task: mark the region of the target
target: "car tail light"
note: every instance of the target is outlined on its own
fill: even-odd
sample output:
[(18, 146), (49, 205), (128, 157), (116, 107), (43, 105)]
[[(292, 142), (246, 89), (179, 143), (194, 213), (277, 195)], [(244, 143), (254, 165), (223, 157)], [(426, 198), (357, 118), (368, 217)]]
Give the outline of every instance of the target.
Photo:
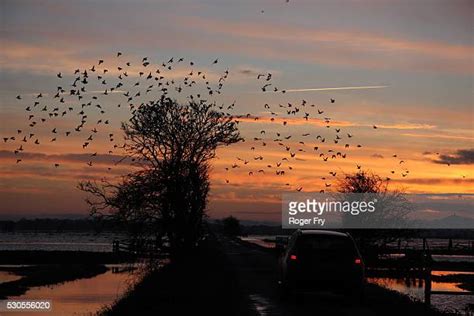
[(290, 260), (296, 261), (297, 260), (297, 256), (295, 255), (290, 255)]
[(360, 258), (356, 258), (354, 262), (356, 265), (361, 265), (362, 264), (362, 260)]

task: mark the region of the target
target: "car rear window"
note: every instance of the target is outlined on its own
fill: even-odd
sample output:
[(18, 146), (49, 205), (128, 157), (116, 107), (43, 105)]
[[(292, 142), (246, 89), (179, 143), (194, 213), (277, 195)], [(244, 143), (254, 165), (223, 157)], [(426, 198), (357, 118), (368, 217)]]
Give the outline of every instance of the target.
[(355, 247), (353, 242), (350, 238), (346, 237), (335, 236), (321, 235), (303, 235), (297, 240), (297, 244), (296, 246), (299, 252), (309, 253), (338, 253), (348, 255), (355, 255), (356, 253)]

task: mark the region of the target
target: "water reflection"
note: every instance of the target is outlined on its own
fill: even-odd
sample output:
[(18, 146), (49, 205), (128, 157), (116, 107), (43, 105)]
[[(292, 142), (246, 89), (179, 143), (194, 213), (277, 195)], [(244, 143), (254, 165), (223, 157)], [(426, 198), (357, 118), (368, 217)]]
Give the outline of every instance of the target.
[[(408, 295), (413, 298), (422, 301), (425, 299), (425, 280), (421, 278), (407, 278), (385, 277), (368, 277), (367, 281), (404, 294)], [(458, 296), (452, 295), (431, 295), (431, 304), (435, 307), (441, 310), (451, 310), (464, 311), (468, 304), (472, 302), (472, 296), (468, 295), (462, 295)], [(461, 283), (455, 282), (439, 282), (431, 280), (431, 291), (443, 291), (470, 292), (460, 287)], [(438, 271), (437, 271), (432, 271), (432, 275), (443, 276), (457, 274), (471, 274), (471, 272)]]
[(11, 272), (5, 271), (0, 271), (0, 284), (3, 283), (9, 282), (11, 281), (15, 281), (21, 279), (21, 276), (19, 276)]
[(466, 271), (432, 271), (431, 275), (435, 276), (439, 276), (456, 275), (474, 275), (474, 272)]
[[(44, 313), (34, 312), (34, 316), (46, 315), (50, 316), (63, 315), (93, 315), (104, 306), (112, 304), (130, 286), (134, 283), (134, 276), (120, 267), (112, 267), (106, 272), (93, 278), (76, 280), (62, 284), (45, 287), (34, 287), (28, 290), (24, 295), (17, 297), (13, 297), (10, 299), (44, 299), (51, 300), (52, 304), (52, 310)], [(32, 315), (31, 312), (15, 312), (10, 314), (15, 316), (26, 315)]]
[[(385, 277), (381, 278), (375, 277), (369, 277), (368, 281), (379, 285), (411, 296), (418, 299), (423, 300), (424, 296), (424, 279), (405, 279), (389, 278)], [(432, 281), (432, 291), (448, 291), (469, 292), (464, 290), (459, 287), (460, 283), (436, 282)]]

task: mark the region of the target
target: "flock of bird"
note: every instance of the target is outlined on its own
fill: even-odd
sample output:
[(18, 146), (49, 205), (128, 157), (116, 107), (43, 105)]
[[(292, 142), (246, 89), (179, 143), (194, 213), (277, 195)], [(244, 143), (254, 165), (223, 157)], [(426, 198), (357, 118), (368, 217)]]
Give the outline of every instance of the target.
[[(23, 154), (29, 146), (56, 143), (67, 138), (77, 137), (80, 141), (80, 149), (87, 153), (97, 139), (104, 136), (110, 147), (104, 154), (122, 157), (113, 163), (116, 165), (123, 161), (125, 144), (117, 141), (119, 138), (112, 126), (115, 122), (110, 114), (119, 111), (128, 110), (128, 115), (134, 115), (138, 108), (160, 98), (181, 96), (190, 101), (213, 103), (216, 110), (231, 118), (237, 123), (260, 123), (264, 125), (272, 124), (270, 129), (261, 129), (257, 135), (245, 136), (245, 144), (249, 146), (233, 163), (225, 168), (225, 172), (241, 172), (250, 177), (269, 175), (283, 177), (296, 170), (299, 162), (328, 164), (332, 162), (347, 159), (353, 149), (363, 148), (352, 132), (346, 131), (331, 118), (327, 109), (303, 100), (299, 102), (283, 102), (276, 105), (265, 103), (262, 109), (256, 113), (239, 113), (235, 102), (229, 105), (219, 104), (208, 100), (222, 93), (224, 84), (229, 75), (229, 70), (225, 70), (221, 75), (208, 74), (192, 61), (187, 61), (183, 58), (173, 57), (157, 64), (152, 63), (150, 57), (144, 57), (138, 62), (125, 61), (122, 53), (118, 52), (113, 61), (109, 62), (101, 59), (85, 69), (76, 69), (71, 74), (57, 73), (56, 77), (59, 82), (56, 89), (49, 93), (39, 93), (32, 95), (20, 95), (16, 97), (18, 103), (24, 105), (26, 125), (22, 128), (18, 128), (15, 134), (3, 138), (4, 143), (15, 143), (16, 164), (24, 160)], [(283, 96), (287, 91), (274, 84), (272, 73), (260, 73), (256, 77), (262, 93), (279, 93)], [(386, 180), (399, 175), (406, 177), (409, 173), (404, 160), (393, 154), (393, 158), (398, 159)], [(319, 192), (330, 190), (333, 180), (343, 173), (340, 169), (333, 170), (328, 166), (328, 174), (320, 178), (324, 185)], [(103, 153), (88, 152), (87, 166), (92, 167), (97, 156)], [(41, 138), (37, 130), (41, 125), (49, 129), (49, 137)], [(304, 188), (300, 184), (283, 181), (286, 186), (301, 192)], [(308, 131), (296, 134), (293, 124), (302, 128), (309, 127)], [(266, 156), (269, 148), (278, 153), (278, 158), (274, 160), (274, 155)], [(71, 118), (73, 125), (66, 127), (63, 120)], [(185, 68), (185, 75), (177, 75), (175, 70)], [(216, 59), (205, 67), (214, 67), (220, 61)], [(336, 100), (332, 98), (328, 100), (329, 107), (336, 105)], [(60, 162), (53, 162), (53, 168), (60, 168)], [(356, 164), (355, 168), (362, 170), (362, 164)], [(115, 101), (112, 109), (108, 101)], [(224, 183), (232, 183), (227, 177)], [(242, 130), (246, 135), (248, 130)], [(109, 166), (109, 172), (114, 166)], [(378, 128), (375, 124), (373, 130)], [(135, 162), (133, 158), (129, 162)]]
[[(319, 108), (314, 104), (308, 104), (306, 100), (302, 100), (299, 104), (288, 103), (284, 105), (279, 103), (277, 109), (267, 103), (262, 107), (271, 115), (267, 117), (261, 117), (250, 114), (236, 116), (236, 121), (243, 119), (258, 121), (266, 120), (278, 125), (272, 136), (268, 130), (262, 129), (259, 135), (251, 139), (250, 151), (255, 153), (252, 157), (248, 158), (237, 157), (235, 162), (230, 166), (225, 168), (226, 171), (251, 165), (251, 161), (262, 161), (267, 160), (261, 152), (274, 143), (284, 154), (277, 160), (259, 166), (259, 168), (247, 170), (249, 176), (260, 174), (273, 173), (278, 176), (283, 176), (297, 169), (293, 164), (299, 160), (313, 163), (316, 159), (323, 163), (347, 158), (349, 149), (356, 148), (362, 148), (362, 144), (351, 141), (354, 136), (351, 132), (343, 132), (341, 127), (333, 127), (331, 118), (324, 115), (325, 111)], [(327, 176), (320, 177), (325, 186), (319, 191), (323, 193), (332, 186), (332, 180), (336, 178), (338, 173), (343, 174), (341, 170), (330, 170)], [(295, 135), (294, 128), (290, 125), (298, 121), (309, 122), (310, 131)], [(316, 130), (311, 122), (320, 123), (315, 125), (324, 127), (329, 132)], [(410, 170), (403, 168), (400, 174), (404, 177), (408, 176)], [(303, 191), (303, 186), (295, 186), (296, 191)], [(362, 170), (362, 164), (356, 164), (356, 170)], [(265, 90), (271, 84), (265, 83), (261, 89)], [(406, 162), (400, 159), (397, 165), (401, 166)], [(389, 172), (394, 176), (398, 171), (394, 169)], [(336, 99), (331, 98), (329, 103), (334, 104)], [(267, 73), (266, 82), (272, 76)], [(386, 177), (387, 181), (391, 181), (392, 177)], [(285, 186), (291, 186), (290, 182), (286, 182)], [(275, 86), (273, 92), (279, 91)], [(395, 153), (392, 158), (398, 158)], [(285, 94), (285, 89), (280, 91)], [(260, 74), (258, 78), (265, 76)], [(378, 129), (374, 124), (373, 128)], [(292, 120), (292, 116), (297, 118)], [(230, 181), (226, 179), (227, 184)]]
[[(27, 128), (17, 129), (16, 135), (3, 138), (4, 143), (11, 142), (21, 142), (14, 152), (17, 157), (16, 164), (23, 161), (22, 154), (30, 143), (37, 146), (46, 143), (53, 143), (65, 138), (86, 135), (81, 144), (83, 150), (87, 149), (96, 139), (101, 129), (111, 124), (111, 118), (106, 116), (113, 110), (107, 110), (103, 99), (114, 94), (121, 94), (132, 116), (140, 106), (145, 106), (146, 102), (139, 102), (138, 99), (143, 95), (150, 95), (150, 100), (156, 100), (156, 93), (153, 97), (151, 92), (158, 92), (161, 98), (168, 96), (172, 90), (180, 93), (186, 88), (192, 88), (200, 81), (205, 84), (206, 95), (220, 94), (224, 82), (228, 75), (228, 70), (220, 77), (215, 87), (207, 80), (204, 72), (197, 70), (191, 70), (184, 80), (166, 79), (166, 72), (171, 73), (176, 65), (185, 62), (183, 58), (176, 59), (172, 58), (153, 68), (147, 56), (143, 57), (136, 73), (132, 73), (133, 65), (128, 61), (116, 67), (117, 74), (112, 83), (108, 76), (113, 70), (105, 67), (105, 61), (101, 59), (97, 63), (86, 69), (75, 69), (72, 82), (64, 83), (65, 77), (63, 73), (58, 73), (57, 77), (61, 82), (53, 93), (38, 93), (32, 96), (16, 96), (17, 102), (28, 102), (25, 108), (27, 123)], [(124, 149), (126, 145), (115, 142), (115, 133), (107, 133), (108, 140), (112, 144), (107, 154), (115, 154), (117, 149)], [(76, 125), (62, 130), (56, 126), (59, 119), (71, 117), (77, 121)], [(47, 125), (51, 127), (49, 139), (40, 139), (35, 130), (41, 125)], [(87, 164), (93, 166), (93, 158), (97, 156), (97, 152), (90, 154), (91, 159)], [(197, 98), (203, 100), (201, 94), (189, 95), (190, 100)], [(98, 86), (99, 91), (89, 89), (94, 85)], [(94, 115), (100, 116), (97, 120), (91, 122)], [(120, 60), (122, 53), (118, 52), (116, 56)], [(123, 103), (117, 103), (116, 107), (121, 108)], [(60, 163), (54, 163), (55, 168), (59, 167)], [(219, 60), (215, 59), (212, 64), (217, 64)], [(190, 61), (189, 66), (194, 66), (194, 62)], [(132, 82), (127, 82), (128, 77)], [(122, 90), (128, 87), (127, 91)]]

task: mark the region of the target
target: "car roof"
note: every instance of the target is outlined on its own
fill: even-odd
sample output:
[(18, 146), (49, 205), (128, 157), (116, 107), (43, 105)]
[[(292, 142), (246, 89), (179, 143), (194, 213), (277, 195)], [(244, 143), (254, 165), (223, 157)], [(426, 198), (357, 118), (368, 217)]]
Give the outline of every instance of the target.
[(299, 233), (302, 235), (325, 235), (343, 237), (348, 237), (348, 234), (335, 231), (325, 230), (299, 230)]

